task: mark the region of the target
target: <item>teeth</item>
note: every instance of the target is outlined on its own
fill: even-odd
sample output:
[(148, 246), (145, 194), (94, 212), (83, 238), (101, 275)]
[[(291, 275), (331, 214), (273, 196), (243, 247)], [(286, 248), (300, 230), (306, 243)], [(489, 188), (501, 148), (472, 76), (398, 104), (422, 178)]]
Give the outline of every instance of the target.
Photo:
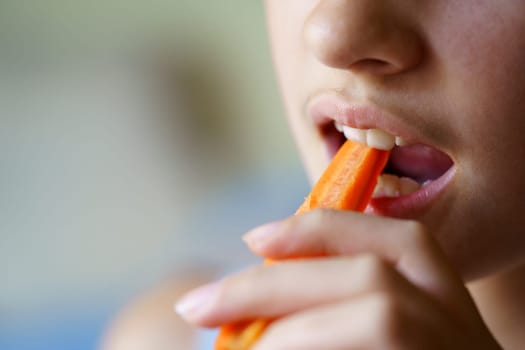
[(338, 130), (340, 132), (344, 132), (344, 126), (342, 124), (335, 122), (335, 125), (334, 123), (336, 130)]
[[(344, 134), (346, 139), (365, 144), (376, 149), (391, 150), (395, 145), (400, 146), (408, 145), (402, 137), (393, 135), (385, 131), (378, 129), (360, 129), (354, 128), (338, 123), (334, 123), (336, 129)], [(405, 177), (399, 177), (395, 175), (387, 174), (383, 174), (379, 177), (373, 192), (372, 198), (387, 197), (397, 197), (411, 194), (417, 191), (428, 183), (420, 184), (411, 178)]]
[(335, 122), (334, 125), (336, 129), (344, 134), (347, 139), (356, 142), (365, 144), (373, 148), (384, 150), (391, 150), (395, 145), (399, 146), (403, 146), (407, 144), (405, 140), (399, 136), (395, 136), (387, 132), (380, 129), (360, 129), (354, 128)]
[(407, 145), (406, 141), (401, 137), (400, 136), (396, 136), (395, 139), (395, 144), (398, 146), (403, 146)]
[(379, 129), (368, 129), (366, 136), (366, 142), (369, 147), (385, 150), (389, 150), (393, 148), (395, 144), (395, 136), (388, 133)]
[(399, 185), (399, 178), (394, 175), (384, 174), (379, 177), (372, 196), (373, 198), (380, 197), (396, 197), (400, 195)]
[(353, 128), (347, 126), (343, 126), (343, 132), (346, 138), (349, 140), (357, 142), (366, 144), (367, 142), (367, 132), (368, 131), (359, 129)]
[(397, 176), (388, 174), (384, 174), (379, 177), (375, 188), (372, 196), (373, 198), (386, 197), (397, 197), (403, 195), (407, 195), (417, 191), (422, 187), (415, 181), (409, 178), (403, 177), (401, 178)]
[[(408, 144), (402, 137), (393, 135), (380, 129), (359, 129), (350, 127), (336, 122), (334, 125), (336, 129), (344, 134), (347, 139), (368, 145), (370, 147), (383, 150), (391, 150), (395, 145), (400, 146), (404, 146)], [(373, 192), (372, 198), (387, 197), (397, 197), (411, 194), (417, 191), (422, 187), (428, 184), (426, 183), (420, 184), (411, 178), (405, 177), (399, 177), (395, 175), (387, 174), (383, 174), (379, 177)]]

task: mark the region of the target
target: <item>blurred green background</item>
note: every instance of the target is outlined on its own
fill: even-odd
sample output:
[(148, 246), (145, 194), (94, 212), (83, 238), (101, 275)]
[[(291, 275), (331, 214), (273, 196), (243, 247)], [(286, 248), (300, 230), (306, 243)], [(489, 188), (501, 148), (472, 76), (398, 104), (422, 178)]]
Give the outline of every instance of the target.
[(213, 266), (216, 270), (231, 269), (255, 261), (239, 241), (240, 234), (254, 225), (292, 213), (308, 189), (285, 122), (271, 63), (265, 29), (262, 2), (241, 0), (64, 1), (4, 0), (0, 3), (0, 262), (0, 349), (95, 349), (109, 320), (130, 298), (177, 271), (198, 266)]

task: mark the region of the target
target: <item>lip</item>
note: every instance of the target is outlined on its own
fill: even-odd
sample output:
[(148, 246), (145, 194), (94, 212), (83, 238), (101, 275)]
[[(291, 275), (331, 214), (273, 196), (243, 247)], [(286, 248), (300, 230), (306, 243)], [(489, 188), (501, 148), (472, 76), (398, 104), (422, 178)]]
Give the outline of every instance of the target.
[(431, 140), (425, 140), (421, 136), (415, 137), (416, 133), (405, 119), (399, 116), (390, 113), (370, 103), (360, 103), (349, 100), (337, 92), (333, 91), (327, 91), (314, 96), (309, 100), (306, 106), (306, 112), (312, 119), (317, 128), (321, 130), (328, 124), (335, 122), (355, 128), (364, 129), (368, 129), (377, 128), (389, 132), (390, 134), (402, 137), (408, 143), (427, 143)]
[[(410, 126), (409, 121), (401, 116), (392, 114), (370, 103), (359, 103), (351, 101), (337, 92), (329, 91), (313, 96), (306, 105), (307, 112), (320, 132), (329, 124), (335, 122), (355, 128), (365, 129), (378, 128), (397, 136), (401, 136), (407, 143), (412, 144), (420, 143), (435, 147), (430, 140)], [(453, 179), (456, 172), (456, 166), (452, 165), (447, 171), (438, 178), (411, 194), (392, 198), (388, 197), (373, 198), (368, 205), (365, 212), (369, 214), (408, 219), (417, 219), (441, 196)], [(326, 137), (324, 141), (327, 148), (334, 147)]]
[(372, 198), (364, 212), (368, 214), (385, 216), (404, 219), (416, 219), (428, 209), (442, 194), (452, 181), (456, 172), (456, 166), (454, 165), (438, 178), (411, 194), (392, 198), (386, 197), (376, 198)]

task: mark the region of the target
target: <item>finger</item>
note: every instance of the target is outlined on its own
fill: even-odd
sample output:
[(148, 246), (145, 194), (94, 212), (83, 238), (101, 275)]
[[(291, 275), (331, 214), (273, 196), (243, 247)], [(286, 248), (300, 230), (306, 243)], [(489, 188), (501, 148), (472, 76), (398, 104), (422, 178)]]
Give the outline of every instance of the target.
[(429, 327), (426, 319), (429, 315), (420, 313), (415, 314), (410, 310), (414, 307), (406, 307), (407, 301), (402, 299), (396, 300), (383, 293), (372, 293), (358, 298), (325, 305), (300, 312), (278, 320), (272, 323), (255, 345), (253, 350), (303, 349), (301, 350), (337, 349), (441, 349), (439, 340)]
[(413, 283), (435, 297), (451, 310), (472, 314), (473, 304), (460, 278), (448, 264), (445, 256), (437, 244), (425, 231), (421, 224), (411, 221), (366, 215), (353, 212), (321, 209), (289, 218), (289, 219), (256, 229), (244, 237), (248, 244), (256, 253), (271, 259), (279, 260), (309, 256), (318, 256), (351, 255), (367, 252), (376, 254), (388, 260), (397, 267), (400, 272)]
[(280, 264), (255, 267), (222, 280), (211, 295), (207, 295), (207, 299), (198, 303), (202, 309), (184, 316), (191, 321), (202, 326), (213, 327), (222, 324), (257, 318), (273, 319), (302, 310), (324, 304), (338, 302), (344, 299), (353, 298), (369, 293), (382, 292), (394, 295), (411, 295), (414, 300), (422, 297), (422, 293), (400, 275), (392, 266), (373, 255), (363, 255), (352, 258), (318, 259), (284, 262)]

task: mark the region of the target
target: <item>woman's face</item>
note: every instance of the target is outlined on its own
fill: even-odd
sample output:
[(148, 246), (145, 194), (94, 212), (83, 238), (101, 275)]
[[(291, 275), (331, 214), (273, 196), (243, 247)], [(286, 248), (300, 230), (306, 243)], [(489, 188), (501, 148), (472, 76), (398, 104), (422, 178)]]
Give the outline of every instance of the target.
[(521, 0), (404, 0), (265, 0), (273, 53), (290, 125), (312, 181), (319, 177), (341, 142), (342, 134), (336, 130), (334, 123), (345, 125), (349, 137), (368, 137), (354, 129), (379, 129), (387, 132), (382, 141), (372, 137), (369, 142), (389, 143), (396, 136), (401, 136), (405, 143), (393, 149), (389, 170), (398, 176), (412, 178), (424, 186), (411, 194), (375, 199), (367, 210), (377, 214), (414, 219), (425, 223), (466, 278), (479, 277), (525, 260), (525, 32), (525, 2)]

